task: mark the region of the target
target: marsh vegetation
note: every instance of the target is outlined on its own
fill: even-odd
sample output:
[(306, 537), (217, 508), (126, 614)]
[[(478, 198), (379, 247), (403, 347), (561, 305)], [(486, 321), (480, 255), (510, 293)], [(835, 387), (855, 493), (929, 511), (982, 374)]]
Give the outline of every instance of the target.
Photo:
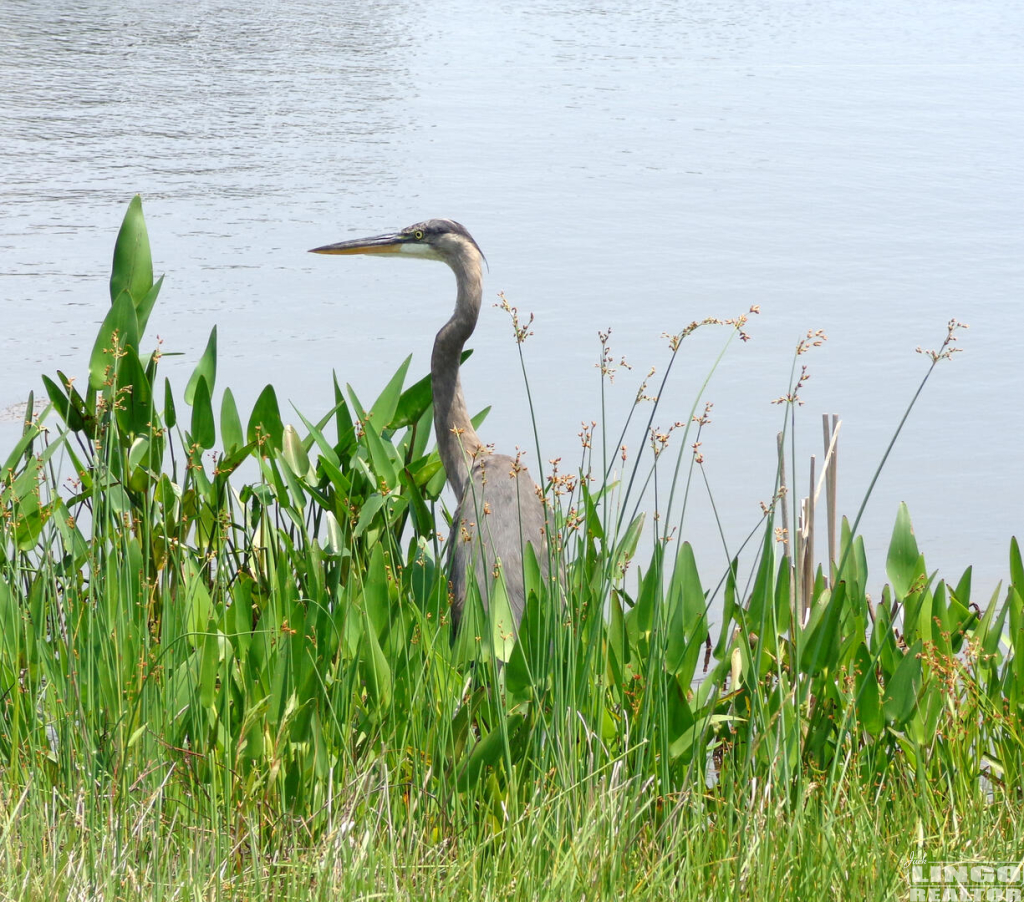
[[(751, 542), (758, 550), (748, 575), (735, 563), (718, 584), (705, 583), (679, 524), (699, 472), (703, 401), (669, 431), (655, 426), (657, 403), (637, 402), (650, 444), (624, 461), (610, 426), (583, 430), (579, 463), (544, 473), (545, 496), (558, 528), (550, 543), (550, 581), (532, 554), (525, 555), (526, 608), (518, 635), (503, 630), (472, 597), (453, 643), (442, 548), (444, 472), (432, 442), (430, 379), (410, 380), (408, 360), (368, 405), (335, 380), (335, 407), (317, 415), (283, 407), (269, 384), (244, 417), (228, 388), (218, 391), (216, 329), (180, 395), (159, 374), (161, 352), (145, 334), (164, 279), (155, 280), (140, 200), (134, 199), (118, 236), (111, 279), (111, 305), (94, 344), (86, 385), (58, 373), (44, 379), (47, 405), (26, 420), (21, 441), (0, 459), (0, 792), (3, 808), (0, 895), (10, 899), (474, 898), (901, 898), (910, 858), (1004, 860), (1019, 857), (1024, 681), (1024, 568), (1016, 539), (1008, 540), (1010, 583), (991, 598), (972, 598), (972, 572), (942, 576), (925, 566), (905, 507), (897, 511), (881, 594), (874, 601), (856, 520), (837, 524), (825, 565), (814, 564), (812, 527), (780, 480)], [(741, 337), (746, 317), (695, 323), (670, 339), (673, 357), (697, 328)], [(780, 406), (791, 424), (802, 380), (799, 358)], [(952, 324), (930, 367), (949, 356), (957, 325)]]

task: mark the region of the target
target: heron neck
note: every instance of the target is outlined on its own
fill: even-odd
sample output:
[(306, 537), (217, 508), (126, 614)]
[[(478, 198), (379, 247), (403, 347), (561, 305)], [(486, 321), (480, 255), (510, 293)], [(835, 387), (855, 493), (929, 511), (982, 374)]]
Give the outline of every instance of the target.
[(462, 351), (477, 323), (482, 297), (482, 277), (479, 265), (471, 266), (452, 264), (458, 287), (456, 306), (453, 314), (436, 335), (432, 353), (431, 368), (435, 429), (439, 453), (450, 485), (458, 498), (462, 497), (468, 476), (468, 466), (471, 460), (483, 447), (468, 414), (459, 376)]

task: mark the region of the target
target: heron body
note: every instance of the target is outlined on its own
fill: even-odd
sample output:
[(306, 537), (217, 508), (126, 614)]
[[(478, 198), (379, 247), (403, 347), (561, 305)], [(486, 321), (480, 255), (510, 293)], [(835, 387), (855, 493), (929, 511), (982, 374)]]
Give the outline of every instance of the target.
[(439, 454), (450, 485), (458, 501), (448, 541), (448, 556), (453, 624), (459, 626), (471, 581), (475, 581), (485, 608), (489, 608), (499, 573), (503, 581), (514, 623), (501, 626), (517, 629), (525, 607), (524, 550), (527, 542), (533, 547), (543, 575), (548, 571), (546, 544), (547, 519), (540, 491), (519, 459), (495, 453), (481, 441), (472, 424), (461, 387), (460, 368), (462, 352), (477, 323), (482, 299), (482, 253), (467, 229), (452, 220), (432, 219), (393, 233), (313, 248), (314, 253), (404, 255), (446, 262), (456, 276), (457, 292), (454, 312), (435, 337), (431, 361), (435, 430)]

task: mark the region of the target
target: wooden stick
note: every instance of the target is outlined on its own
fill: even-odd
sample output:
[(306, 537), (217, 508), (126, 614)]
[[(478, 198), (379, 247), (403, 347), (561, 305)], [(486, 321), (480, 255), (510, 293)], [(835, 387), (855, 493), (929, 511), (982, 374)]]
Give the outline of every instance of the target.
[[(779, 475), (779, 495), (782, 511), (782, 524), (784, 533), (790, 540), (788, 509), (786, 483), (786, 477), (784, 453), (783, 440), (784, 442), (783, 432), (777, 433), (777, 440)], [(790, 552), (794, 551), (791, 545)]]
[(794, 531), (793, 562), (791, 577), (791, 594), (794, 622), (804, 625), (803, 611), (804, 603), (803, 587), (805, 568), (804, 562), (805, 546), (805, 532), (807, 499), (801, 499), (799, 507), (799, 518)]
[(833, 576), (836, 557), (835, 548), (835, 502), (833, 476), (835, 471), (835, 465), (834, 455), (829, 454), (833, 429), (830, 429), (829, 414), (822, 414), (823, 443), (825, 458), (822, 475), (825, 480), (826, 498), (826, 519), (828, 546), (828, 573)]
[(816, 458), (812, 455), (810, 459), (810, 486), (807, 504), (806, 536), (804, 542), (805, 567), (804, 574), (803, 596), (804, 602), (803, 608), (805, 619), (808, 615), (811, 607), (814, 566), (814, 530), (815, 508), (815, 474)]
[(832, 459), (830, 468), (828, 500), (829, 510), (829, 543), (831, 566), (835, 566), (837, 559), (837, 545), (836, 541), (837, 517), (838, 442), (837, 441), (840, 422), (838, 415), (833, 413), (831, 427), (830, 446), (832, 450)]
[(797, 538), (789, 530), (788, 490), (786, 484), (785, 458), (784, 451), (784, 434), (780, 430), (777, 434), (777, 441), (779, 476), (779, 503), (781, 507), (783, 533), (786, 539), (785, 552), (790, 564), (790, 583), (789, 587), (790, 597), (789, 601), (795, 624), (799, 622), (799, 613), (796, 594), (796, 576), (798, 561)]

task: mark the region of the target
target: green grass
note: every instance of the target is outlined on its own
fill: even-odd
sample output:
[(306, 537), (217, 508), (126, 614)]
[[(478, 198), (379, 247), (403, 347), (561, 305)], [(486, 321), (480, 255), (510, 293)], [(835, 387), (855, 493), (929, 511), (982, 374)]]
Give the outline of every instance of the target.
[[(509, 635), (470, 598), (460, 638), (452, 643), (437, 521), (444, 475), (432, 442), (429, 379), (406, 386), (408, 360), (369, 406), (335, 383), (335, 407), (319, 418), (284, 415), (269, 385), (244, 423), (229, 389), (215, 406), (216, 331), (181, 396), (158, 378), (159, 355), (143, 351), (144, 330), (163, 281), (155, 282), (140, 201), (134, 200), (119, 234), (111, 279), (111, 307), (93, 346), (87, 387), (44, 377), (49, 403), (0, 468), (0, 897), (13, 899), (486, 898), (907, 898), (909, 860), (1019, 860), (1024, 676), (1024, 569), (1016, 540), (1009, 541), (1010, 585), (979, 605), (971, 598), (971, 571), (948, 583), (926, 568), (904, 507), (895, 521), (881, 600), (872, 605), (863, 543), (845, 520), (829, 567), (794, 566), (775, 530), (783, 485), (754, 535), (759, 551), (745, 589), (735, 562), (721, 589), (718, 617), (689, 545), (676, 540), (700, 466), (690, 447), (701, 429), (699, 394), (673, 459), (651, 408), (645, 430), (652, 441), (616, 478), (615, 438), (587, 436), (577, 473), (549, 473), (548, 496), (558, 528), (549, 583), (527, 555), (528, 601), (519, 636)], [(673, 361), (696, 329), (717, 328), (741, 337), (746, 319), (695, 322), (670, 340)], [(783, 417), (790, 430), (803, 376), (794, 370)], [(947, 358), (956, 323), (930, 367)], [(653, 549), (640, 560), (645, 528)]]

